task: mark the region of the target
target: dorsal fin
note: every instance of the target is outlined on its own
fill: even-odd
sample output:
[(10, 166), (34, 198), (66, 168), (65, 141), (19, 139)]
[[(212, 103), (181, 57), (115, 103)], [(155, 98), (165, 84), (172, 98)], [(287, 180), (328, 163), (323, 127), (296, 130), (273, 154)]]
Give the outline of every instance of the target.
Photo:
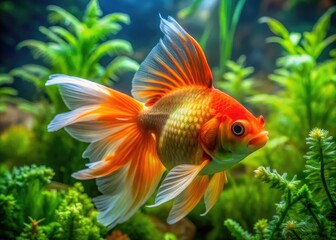
[(152, 50), (140, 66), (133, 79), (132, 86), (132, 94), (137, 100), (148, 103), (145, 105), (150, 105), (169, 92), (175, 89), (185, 86), (197, 86), (212, 87), (212, 75), (203, 51), (199, 45), (172, 17), (168, 17), (169, 20), (161, 19), (160, 30), (166, 35), (160, 41)]

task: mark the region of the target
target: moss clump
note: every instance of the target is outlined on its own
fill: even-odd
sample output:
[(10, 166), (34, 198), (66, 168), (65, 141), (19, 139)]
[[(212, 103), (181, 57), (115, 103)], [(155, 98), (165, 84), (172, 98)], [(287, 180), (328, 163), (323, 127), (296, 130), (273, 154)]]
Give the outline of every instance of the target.
[(72, 187), (57, 191), (53, 189), (48, 189), (49, 184), (54, 173), (50, 168), (32, 165), (16, 168), (11, 172), (3, 170), (0, 171), (0, 212), (1, 216), (0, 225), (0, 239), (68, 239), (90, 239), (94, 240), (103, 239), (103, 236), (107, 233), (107, 229), (97, 221), (97, 212), (94, 208), (88, 196), (84, 192), (83, 186), (78, 182)]

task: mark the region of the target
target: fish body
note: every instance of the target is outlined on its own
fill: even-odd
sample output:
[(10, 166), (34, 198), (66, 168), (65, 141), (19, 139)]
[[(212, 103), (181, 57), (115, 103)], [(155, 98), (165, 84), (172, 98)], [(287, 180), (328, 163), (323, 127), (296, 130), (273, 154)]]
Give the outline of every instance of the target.
[(202, 157), (202, 151), (198, 135), (202, 125), (211, 118), (211, 114), (212, 110), (210, 105), (211, 97), (211, 89), (205, 88), (192, 87), (175, 91), (162, 98), (154, 105), (145, 110), (141, 115), (140, 118), (143, 123), (144, 128), (153, 132), (157, 141), (157, 151), (161, 161), (168, 170), (179, 164), (199, 164)]
[(214, 88), (212, 84), (212, 75), (203, 52), (197, 42), (171, 17), (167, 20), (161, 19), (161, 29), (166, 36), (151, 51), (134, 76), (132, 83), (132, 94), (134, 98), (101, 85), (84, 79), (62, 75), (52, 76), (46, 85), (59, 85), (63, 99), (71, 111), (57, 115), (48, 126), (49, 131), (55, 131), (63, 127), (72, 137), (90, 144), (82, 156), (89, 159), (88, 168), (74, 173), (73, 177), (80, 179), (95, 179), (102, 195), (92, 199), (100, 213), (97, 219), (110, 228), (129, 219), (139, 207), (143, 205), (153, 193), (160, 182), (164, 172), (168, 172), (159, 187), (153, 207), (174, 199), (174, 203), (167, 219), (168, 223), (175, 223), (188, 214), (199, 201), (204, 198), (206, 209), (205, 214), (212, 208), (218, 199), (226, 181), (225, 171), (254, 151), (262, 147), (268, 141), (267, 133), (264, 129), (264, 120), (262, 116), (256, 117), (232, 97)]

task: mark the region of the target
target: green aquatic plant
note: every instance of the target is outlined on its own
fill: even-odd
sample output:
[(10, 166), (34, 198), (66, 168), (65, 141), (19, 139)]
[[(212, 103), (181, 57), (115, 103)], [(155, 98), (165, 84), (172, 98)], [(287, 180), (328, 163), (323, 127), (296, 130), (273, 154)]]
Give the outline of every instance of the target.
[[(19, 48), (27, 47), (31, 50), (33, 57), (39, 60), (43, 64), (26, 64), (9, 72), (8, 77), (19, 78), (32, 82), (35, 87), (36, 91), (32, 102), (24, 102), (18, 107), (33, 114), (34, 119), (32, 133), (34, 141), (31, 146), (31, 152), (39, 153), (34, 156), (27, 154), (27, 161), (47, 165), (53, 168), (56, 174), (55, 179), (65, 183), (72, 183), (71, 174), (81, 168), (82, 154), (86, 145), (68, 137), (64, 131), (51, 134), (47, 132), (47, 125), (55, 114), (67, 110), (56, 87), (45, 88), (45, 83), (51, 74), (59, 73), (81, 77), (107, 85), (113, 84), (123, 73), (137, 71), (138, 63), (129, 57), (134, 50), (128, 41), (114, 37), (122, 28), (124, 24), (131, 23), (128, 15), (121, 13), (114, 13), (103, 15), (97, 0), (91, 0), (88, 4), (81, 20), (64, 9), (57, 6), (48, 6), (50, 27), (41, 26), (39, 30), (47, 39), (46, 41), (32, 40), (26, 40), (19, 44)], [(94, 185), (93, 181), (84, 184)], [(2, 161), (10, 162), (8, 158)]]
[(107, 229), (97, 221), (97, 211), (94, 209), (90, 199), (84, 192), (83, 186), (78, 182), (72, 187), (61, 187), (62, 190), (57, 191), (51, 187), (51, 180), (54, 174), (52, 169), (42, 166), (38, 166), (33, 165), (16, 168), (11, 172), (1, 169), (0, 174), (0, 211), (1, 215), (0, 226), (0, 239), (97, 239), (101, 239), (107, 233)]
[(268, 38), (268, 42), (279, 44), (283, 48), (284, 55), (277, 60), (277, 68), (274, 73), (270, 75), (270, 79), (282, 89), (275, 94), (258, 94), (252, 97), (250, 101), (267, 105), (271, 109), (274, 114), (270, 115), (268, 128), (274, 129), (278, 136), (291, 136), (289, 144), (293, 144), (301, 152), (305, 151), (306, 147), (301, 140), (307, 135), (310, 129), (317, 127), (329, 129), (335, 134), (334, 125), (336, 118), (336, 109), (334, 105), (336, 101), (336, 60), (335, 49), (331, 49), (330, 44), (336, 41), (336, 34), (328, 36), (328, 31), (332, 14), (336, 11), (336, 7), (333, 7), (323, 14), (310, 32), (299, 33), (295, 32), (290, 33), (279, 21), (268, 17), (264, 17), (260, 19), (260, 23), (266, 23), (275, 36)]
[(241, 13), (246, 1), (244, 0), (233, 1), (229, 0), (221, 0), (219, 8), (219, 30), (220, 52), (219, 67), (220, 71), (219, 75), (222, 76), (226, 69), (227, 61), (230, 60), (233, 46), (234, 36), (236, 29)]
[[(35, 137), (34, 139), (34, 134), (31, 130), (26, 127), (22, 125), (12, 125), (4, 130), (0, 135), (0, 164), (3, 164), (9, 167), (12, 166), (18, 166), (26, 164), (34, 163), (34, 157), (38, 154), (33, 150), (35, 150), (34, 145)], [(13, 152), (13, 146), (17, 149)], [(28, 155), (31, 158), (27, 158)]]
[[(110, 38), (117, 34), (122, 28), (122, 24), (129, 24), (130, 22), (128, 15), (121, 13), (113, 13), (103, 16), (99, 5), (98, 0), (91, 0), (88, 4), (81, 20), (77, 18), (69, 12), (62, 8), (54, 5), (48, 6), (50, 27), (41, 26), (39, 30), (47, 39), (46, 41), (34, 40), (25, 40), (18, 45), (18, 48), (26, 47), (30, 49), (32, 54), (35, 59), (39, 59), (44, 63), (43, 65), (31, 64), (27, 64), (9, 71), (10, 76), (31, 82), (36, 88), (36, 93), (35, 100), (43, 100), (47, 92), (48, 100), (52, 102), (55, 112), (66, 110), (56, 88), (46, 88), (45, 83), (51, 74), (66, 74), (84, 78), (104, 84), (109, 85), (118, 80), (120, 75), (126, 72), (135, 72), (138, 68), (138, 63), (129, 57), (133, 52), (132, 46), (127, 40)], [(35, 113), (40, 111), (33, 105), (25, 104), (24, 108)], [(51, 112), (49, 108), (47, 112)]]
[(255, 225), (255, 233), (254, 235), (243, 229), (236, 221), (229, 219), (225, 221), (225, 225), (236, 239), (278, 239), (282, 238), (297, 239), (336, 239), (336, 226), (335, 222), (336, 210), (335, 206), (336, 198), (336, 187), (335, 183), (336, 169), (336, 144), (334, 140), (326, 131), (316, 128), (311, 131), (307, 140), (307, 144), (310, 150), (305, 154), (306, 163), (306, 167), (305, 171), (306, 175), (305, 180), (298, 180), (296, 176), (289, 180), (286, 174), (281, 175), (275, 170), (271, 171), (269, 168), (259, 167), (255, 172), (255, 176), (263, 182), (270, 184), (270, 187), (277, 189), (282, 193), (281, 201), (276, 205), (276, 212), (271, 221), (259, 220)]
[(235, 61), (227, 60), (226, 67), (227, 65), (227, 71), (223, 75), (223, 80), (217, 83), (217, 87), (223, 90), (228, 93), (236, 99), (241, 102), (245, 101), (246, 97), (250, 96), (255, 93), (252, 87), (254, 80), (251, 75), (254, 71), (254, 67), (245, 67), (246, 57), (243, 55)]
[[(88, 5), (84, 13), (82, 21), (64, 9), (57, 6), (49, 6), (49, 22), (54, 25), (47, 27), (40, 26), (39, 31), (46, 36), (49, 41), (45, 42), (36, 40), (25, 40), (18, 45), (19, 48), (28, 47), (32, 52), (34, 58), (41, 58), (47, 66), (49, 72), (44, 68), (40, 69), (37, 65), (29, 65), (24, 69), (14, 71), (14, 75), (20, 75), (24, 77), (41, 71), (50, 75), (50, 73), (59, 73), (81, 77), (105, 84), (110, 84), (112, 80), (117, 80), (119, 74), (126, 71), (136, 71), (138, 67), (138, 63), (127, 56), (133, 53), (131, 44), (128, 41), (120, 39), (112, 39), (108, 40), (109, 37), (118, 33), (122, 28), (121, 23), (128, 24), (130, 21), (128, 15), (120, 13), (113, 13), (102, 17), (102, 13), (97, 0), (91, 0)], [(102, 59), (108, 55), (110, 59), (105, 67), (102, 63)]]
[(10, 76), (6, 74), (0, 74), (0, 87), (1, 85), (0, 92), (0, 113), (2, 113), (6, 111), (7, 104), (15, 102), (15, 96), (17, 95), (17, 91), (14, 89), (10, 87), (2, 86), (5, 85), (13, 83), (13, 78)]

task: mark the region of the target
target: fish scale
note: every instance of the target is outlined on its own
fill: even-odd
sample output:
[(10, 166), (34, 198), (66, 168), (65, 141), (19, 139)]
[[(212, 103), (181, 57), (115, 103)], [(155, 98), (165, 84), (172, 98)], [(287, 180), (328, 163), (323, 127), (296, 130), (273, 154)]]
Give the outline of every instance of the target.
[(170, 169), (178, 164), (198, 164), (202, 157), (203, 151), (199, 142), (198, 137), (199, 132), (202, 125), (211, 118), (211, 112), (210, 103), (212, 98), (209, 93), (210, 89), (198, 88), (187, 88), (175, 91), (162, 98), (149, 109), (147, 110), (142, 118), (147, 129), (153, 131), (159, 141), (157, 148), (160, 159), (166, 168)]

